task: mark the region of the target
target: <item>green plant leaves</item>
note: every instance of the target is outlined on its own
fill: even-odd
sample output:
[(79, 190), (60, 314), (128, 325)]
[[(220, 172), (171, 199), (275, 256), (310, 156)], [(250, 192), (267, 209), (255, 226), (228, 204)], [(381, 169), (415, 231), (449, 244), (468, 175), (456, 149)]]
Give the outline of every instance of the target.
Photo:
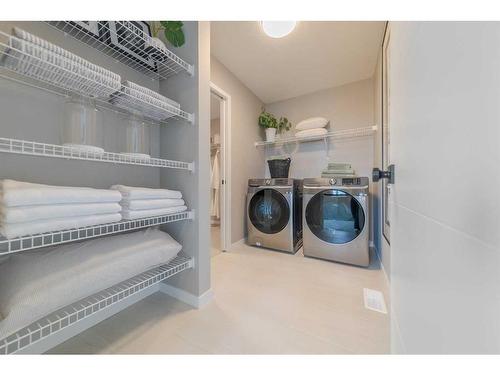
[(167, 40), (175, 47), (179, 47), (185, 44), (185, 36), (182, 29), (183, 22), (179, 21), (160, 21), (160, 23), (164, 29), (164, 34)]

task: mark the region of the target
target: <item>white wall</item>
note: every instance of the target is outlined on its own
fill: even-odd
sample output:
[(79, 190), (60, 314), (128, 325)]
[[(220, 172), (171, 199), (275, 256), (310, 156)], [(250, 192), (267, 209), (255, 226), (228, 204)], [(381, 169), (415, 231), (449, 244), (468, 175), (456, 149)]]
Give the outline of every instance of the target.
[[(265, 109), (279, 117), (284, 116), (288, 118), (294, 126), (301, 120), (311, 117), (320, 116), (330, 119), (329, 129), (336, 130), (347, 129), (370, 126), (374, 125), (374, 79), (367, 79), (279, 102), (266, 105)], [(359, 176), (371, 176), (374, 155), (373, 142), (373, 137), (360, 138), (334, 141), (329, 139), (329, 154), (327, 154), (324, 142), (293, 143), (277, 147), (269, 147), (266, 153), (266, 157), (278, 155), (291, 156), (290, 178), (320, 177), (321, 171), (327, 167), (327, 161), (350, 162)], [(269, 176), (269, 171), (266, 165), (266, 176)], [(296, 129), (292, 128), (290, 132), (294, 133)]]
[(263, 103), (226, 68), (216, 59), (212, 55), (211, 62), (211, 81), (231, 96), (231, 183), (231, 242), (236, 242), (244, 238), (246, 231), (246, 198), (248, 179), (262, 177), (264, 173), (265, 160), (263, 151), (254, 148), (254, 142), (261, 137), (260, 130), (258, 126), (258, 117)]
[(479, 22), (391, 22), (390, 90), (391, 94), (391, 153), (396, 169), (396, 182), (394, 186), (394, 202), (391, 208), (391, 286), (392, 304), (401, 334), (401, 343), (393, 347), (394, 352), (425, 353), (500, 353), (500, 197), (498, 193), (500, 182), (500, 108), (499, 104), (500, 92), (500, 23)]

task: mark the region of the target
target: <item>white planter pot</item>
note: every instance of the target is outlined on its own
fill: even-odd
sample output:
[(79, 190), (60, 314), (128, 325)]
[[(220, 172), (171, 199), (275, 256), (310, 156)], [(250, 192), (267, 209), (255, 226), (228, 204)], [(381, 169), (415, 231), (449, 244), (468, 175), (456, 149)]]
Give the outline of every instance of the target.
[(276, 137), (276, 128), (266, 128), (265, 131), (266, 137), (266, 141), (269, 142), (274, 142)]

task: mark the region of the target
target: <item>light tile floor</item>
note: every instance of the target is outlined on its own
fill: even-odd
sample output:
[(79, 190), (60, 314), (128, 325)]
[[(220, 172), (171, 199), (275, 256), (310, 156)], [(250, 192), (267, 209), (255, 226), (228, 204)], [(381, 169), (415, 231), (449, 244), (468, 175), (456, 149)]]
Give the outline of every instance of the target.
[(300, 253), (293, 255), (255, 248), (241, 244), (234, 247), (231, 252), (222, 253), (212, 258), (212, 279), (215, 298), (210, 304), (198, 310), (158, 292), (53, 349), (49, 353), (190, 354), (214, 353), (219, 354), (302, 354), (389, 353), (389, 316), (365, 309), (363, 302), (363, 287), (382, 291), (388, 304), (388, 293), (386, 281), (382, 271), (375, 264), (366, 269), (303, 257)]

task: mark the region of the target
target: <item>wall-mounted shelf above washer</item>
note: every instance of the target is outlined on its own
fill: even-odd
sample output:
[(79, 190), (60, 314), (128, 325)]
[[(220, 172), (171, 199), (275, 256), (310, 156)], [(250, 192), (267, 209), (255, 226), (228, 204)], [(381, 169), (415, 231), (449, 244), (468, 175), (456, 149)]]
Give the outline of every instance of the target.
[(16, 139), (4, 138), (0, 138), (0, 152), (36, 156), (66, 159), (84, 160), (117, 164), (139, 165), (153, 167), (178, 169), (192, 171), (194, 170), (194, 163), (154, 158), (148, 158), (118, 153), (85, 151), (66, 146), (28, 141)]
[(296, 143), (317, 141), (329, 139), (339, 140), (352, 138), (365, 137), (373, 135), (377, 128), (376, 126), (369, 126), (365, 127), (343, 130), (333, 131), (323, 135), (318, 136), (302, 137), (294, 137), (296, 136), (280, 138), (272, 142), (264, 141), (259, 141), (255, 142), (255, 147), (264, 146), (277, 146), (289, 143)]
[(165, 79), (181, 72), (186, 72), (190, 75), (194, 75), (194, 66), (183, 60), (163, 45), (159, 43), (142, 29), (133, 21), (47, 21), (48, 24), (69, 36), (94, 48), (110, 56), (117, 61), (139, 72), (156, 79)]

